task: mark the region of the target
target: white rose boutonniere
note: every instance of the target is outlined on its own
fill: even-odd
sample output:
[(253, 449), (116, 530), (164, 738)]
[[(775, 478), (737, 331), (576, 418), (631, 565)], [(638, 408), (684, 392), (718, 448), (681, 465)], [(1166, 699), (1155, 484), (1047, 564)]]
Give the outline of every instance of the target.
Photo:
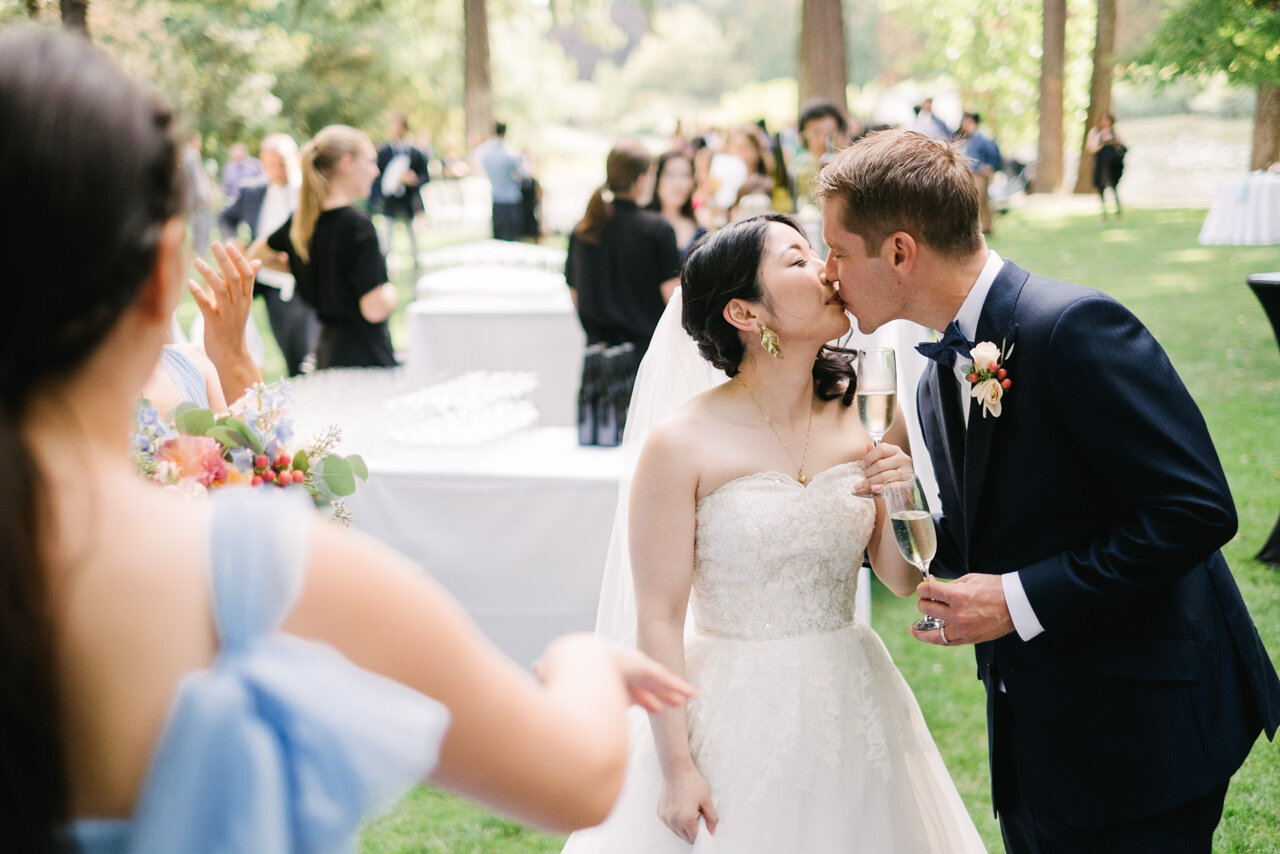
[(1004, 341), (998, 349), (994, 343), (985, 341), (977, 344), (971, 351), (972, 363), (965, 368), (968, 381), (972, 384), (971, 396), (981, 402), (984, 419), (989, 414), (997, 419), (1002, 413), (1002, 399), (1005, 391), (1011, 388), (1012, 382), (1004, 365), (1013, 352), (1013, 345), (1006, 347)]

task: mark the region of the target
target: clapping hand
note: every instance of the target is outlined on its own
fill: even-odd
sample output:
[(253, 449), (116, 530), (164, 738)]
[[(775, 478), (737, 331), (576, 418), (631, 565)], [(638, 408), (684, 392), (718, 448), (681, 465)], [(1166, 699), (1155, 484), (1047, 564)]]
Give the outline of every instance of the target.
[(877, 445), (869, 445), (862, 462), (864, 479), (855, 484), (854, 490), (855, 494), (871, 497), (879, 497), (885, 483), (909, 480), (914, 474), (911, 458), (903, 449), (891, 443), (882, 442)]
[(221, 275), (201, 258), (195, 258), (195, 267), (209, 287), (208, 292), (193, 280), (188, 280), (187, 285), (204, 318), (204, 349), (216, 366), (229, 359), (240, 356), (246, 348), (245, 329), (252, 305), (254, 281), (261, 262), (257, 261), (249, 262), (235, 244), (212, 242), (210, 250), (220, 269)]

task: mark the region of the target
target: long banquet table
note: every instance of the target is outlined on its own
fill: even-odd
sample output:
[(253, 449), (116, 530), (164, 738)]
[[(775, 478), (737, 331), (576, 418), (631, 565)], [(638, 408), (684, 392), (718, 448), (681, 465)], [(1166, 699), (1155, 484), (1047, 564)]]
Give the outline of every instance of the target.
[(475, 430), (472, 444), (446, 425), (439, 430), (444, 444), (412, 443), (405, 434), (411, 414), (397, 410), (389, 403), (418, 389), (403, 369), (384, 371), (327, 371), (293, 383), (299, 435), (310, 434), (332, 423), (344, 428), (339, 454), (360, 453), (369, 466), (369, 477), (345, 503), (355, 517), (354, 526), (399, 550), (442, 583), (496, 645), (523, 666), (529, 666), (553, 637), (572, 631), (589, 631), (594, 628), (602, 569), (611, 530), (623, 460), (621, 450), (577, 447), (575, 430), (567, 427), (532, 427), (484, 440)]
[[(625, 459), (622, 449), (578, 447), (573, 428), (535, 426), (486, 437), (487, 422), (422, 416), (423, 409), (395, 405), (425, 392), (446, 389), (449, 383), (421, 389), (404, 369), (324, 371), (293, 382), (298, 435), (306, 437), (333, 423), (344, 429), (338, 453), (359, 453), (368, 463), (370, 476), (345, 503), (355, 517), (354, 526), (388, 544), (418, 563), (450, 592), (496, 646), (522, 666), (529, 667), (553, 637), (594, 628), (601, 581)], [(463, 398), (477, 390), (501, 384), (504, 375), (477, 375), (454, 384), (453, 397)], [(859, 579), (858, 616), (870, 621), (870, 575), (864, 570)], [(475, 406), (503, 406), (503, 400), (480, 401)]]

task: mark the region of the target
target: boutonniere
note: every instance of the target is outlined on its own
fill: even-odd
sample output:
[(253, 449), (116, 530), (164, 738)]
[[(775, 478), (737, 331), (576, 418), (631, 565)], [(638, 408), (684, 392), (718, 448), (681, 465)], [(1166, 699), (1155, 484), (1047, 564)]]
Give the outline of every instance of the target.
[(1014, 351), (1011, 343), (1006, 349), (1004, 340), (998, 349), (994, 343), (985, 341), (977, 344), (970, 352), (972, 363), (965, 368), (968, 381), (972, 384), (971, 395), (981, 403), (983, 419), (989, 414), (997, 419), (1002, 413), (1002, 399), (1005, 391), (1011, 387), (1012, 383), (1004, 364)]

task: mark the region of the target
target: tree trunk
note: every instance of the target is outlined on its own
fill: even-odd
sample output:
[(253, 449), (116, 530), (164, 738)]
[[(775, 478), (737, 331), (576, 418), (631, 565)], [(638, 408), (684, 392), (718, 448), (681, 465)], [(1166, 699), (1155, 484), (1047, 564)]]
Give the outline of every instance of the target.
[(61, 16), (64, 27), (70, 30), (75, 31), (87, 36), (88, 32), (87, 19), (89, 0), (60, 0)]
[(1043, 0), (1043, 47), (1039, 105), (1039, 153), (1032, 190), (1036, 192), (1052, 192), (1062, 185), (1064, 165), (1063, 106), (1065, 44), (1066, 0)]
[(1097, 0), (1097, 23), (1089, 104), (1080, 147), (1080, 158), (1075, 193), (1090, 194), (1094, 192), (1093, 179), (1094, 156), (1087, 150), (1085, 142), (1090, 128), (1094, 126), (1100, 116), (1112, 112), (1112, 85), (1115, 57), (1115, 46), (1117, 31), (1117, 0)]
[(29, 18), (37, 18), (40, 12), (41, 0), (25, 0), (25, 5)]
[(1280, 86), (1270, 83), (1263, 83), (1258, 86), (1257, 101), (1254, 118), (1251, 170), (1263, 170), (1280, 159)]
[(802, 0), (802, 15), (798, 62), (798, 86), (801, 105), (814, 98), (821, 98), (830, 101), (847, 114), (846, 90), (847, 78), (844, 25), (840, 0)]
[(487, 12), (486, 0), (464, 0), (465, 60), (464, 87), (465, 122), (468, 144), (487, 138), (493, 133), (493, 109)]

